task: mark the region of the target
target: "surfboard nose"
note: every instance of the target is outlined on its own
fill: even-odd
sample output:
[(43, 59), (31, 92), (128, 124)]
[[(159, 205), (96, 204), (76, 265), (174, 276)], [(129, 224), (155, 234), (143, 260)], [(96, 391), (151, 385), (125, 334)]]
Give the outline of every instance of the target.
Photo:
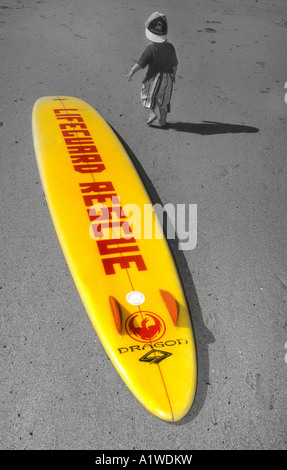
[[(196, 389), (195, 381), (192, 370), (191, 372), (189, 380), (185, 380), (180, 373), (177, 380), (175, 376), (173, 380), (169, 380), (164, 369), (163, 364), (164, 360), (159, 364), (157, 364), (158, 373), (158, 377), (154, 376), (153, 387), (143, 390), (139, 396), (134, 392), (141, 404), (146, 408), (154, 415), (162, 420), (169, 422), (177, 422), (184, 418), (188, 414), (191, 409), (195, 399)], [(152, 363), (149, 367), (155, 367)], [(180, 387), (178, 387), (178, 382), (180, 383)], [(167, 358), (167, 362), (171, 358)]]
[(179, 406), (175, 403), (171, 404), (170, 402), (167, 406), (163, 406), (162, 403), (158, 407), (154, 404), (152, 408), (149, 411), (157, 417), (164, 421), (171, 422), (178, 422), (186, 416), (190, 410), (192, 405), (193, 399), (191, 400), (187, 400), (185, 403), (181, 402)]

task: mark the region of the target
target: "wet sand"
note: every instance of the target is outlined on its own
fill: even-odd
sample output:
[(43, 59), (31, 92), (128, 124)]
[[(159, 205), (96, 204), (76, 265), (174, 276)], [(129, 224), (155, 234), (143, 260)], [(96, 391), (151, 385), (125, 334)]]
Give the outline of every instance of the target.
[[(1, 195), (0, 247), (1, 263), (0, 295), (1, 315), (1, 396), (0, 445), (2, 449), (136, 449), (169, 450), (220, 449), (286, 449), (286, 414), (287, 331), (286, 310), (287, 288), (286, 247), (286, 104), (284, 100), (287, 71), (284, 47), (287, 34), (287, 6), (285, 0), (257, 1), (214, 0), (169, 2), (145, 0), (138, 8), (133, 1), (52, 0), (48, 1), (10, 0), (0, 6), (1, 48), (1, 144), (0, 173)], [(32, 141), (31, 118), (33, 104), (40, 96), (69, 95), (79, 97), (94, 106), (112, 126), (142, 166), (155, 192), (163, 204), (198, 204), (198, 241), (195, 250), (176, 252), (189, 300), (198, 347), (199, 381), (195, 404), (185, 419), (174, 425), (160, 421), (145, 410), (128, 390), (106, 356), (81, 302), (63, 257), (42, 192)], [(144, 72), (138, 72), (130, 84), (125, 77), (148, 43), (144, 35), (144, 21), (155, 10), (166, 13), (169, 23), (169, 39), (176, 47), (179, 65), (167, 130), (148, 128), (139, 95)]]

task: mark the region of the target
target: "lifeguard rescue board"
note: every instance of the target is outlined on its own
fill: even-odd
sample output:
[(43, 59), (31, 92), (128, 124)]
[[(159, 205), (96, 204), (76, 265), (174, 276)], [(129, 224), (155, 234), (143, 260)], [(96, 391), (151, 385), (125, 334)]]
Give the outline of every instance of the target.
[[(176, 421), (184, 417), (190, 409), (195, 397), (197, 377), (196, 348), (190, 314), (178, 272), (167, 242), (144, 185), (126, 151), (109, 125), (97, 111), (82, 100), (66, 96), (41, 97), (34, 105), (32, 120), (33, 138), (37, 162), (46, 199), (62, 249), (81, 298), (98, 336), (115, 367), (126, 384), (142, 404), (152, 413), (163, 420)], [(157, 237), (144, 234), (147, 217), (152, 219)], [(133, 217), (135, 205), (141, 215), (137, 220)], [(135, 227), (143, 218), (145, 214), (141, 229)]]

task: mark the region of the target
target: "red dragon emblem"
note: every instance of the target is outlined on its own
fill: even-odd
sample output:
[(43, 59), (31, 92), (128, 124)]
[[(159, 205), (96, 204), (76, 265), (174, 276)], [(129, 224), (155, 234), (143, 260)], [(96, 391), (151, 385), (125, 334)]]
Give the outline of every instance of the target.
[(165, 331), (165, 325), (163, 321), (160, 317), (153, 313), (149, 312), (136, 312), (131, 315), (127, 318), (125, 326), (126, 330), (130, 337), (137, 341), (142, 342), (151, 342), (155, 341), (159, 339), (164, 335)]

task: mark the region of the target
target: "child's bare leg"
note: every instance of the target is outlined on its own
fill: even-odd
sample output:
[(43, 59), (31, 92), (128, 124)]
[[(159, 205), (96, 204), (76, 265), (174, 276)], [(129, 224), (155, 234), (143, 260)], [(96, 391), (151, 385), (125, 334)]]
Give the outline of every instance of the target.
[(150, 110), (150, 114), (148, 119), (147, 122), (148, 125), (155, 121), (157, 118), (157, 116), (154, 109), (151, 108)]
[(166, 126), (166, 123), (167, 111), (162, 108), (159, 108), (159, 112), (160, 116), (158, 121), (161, 126)]

